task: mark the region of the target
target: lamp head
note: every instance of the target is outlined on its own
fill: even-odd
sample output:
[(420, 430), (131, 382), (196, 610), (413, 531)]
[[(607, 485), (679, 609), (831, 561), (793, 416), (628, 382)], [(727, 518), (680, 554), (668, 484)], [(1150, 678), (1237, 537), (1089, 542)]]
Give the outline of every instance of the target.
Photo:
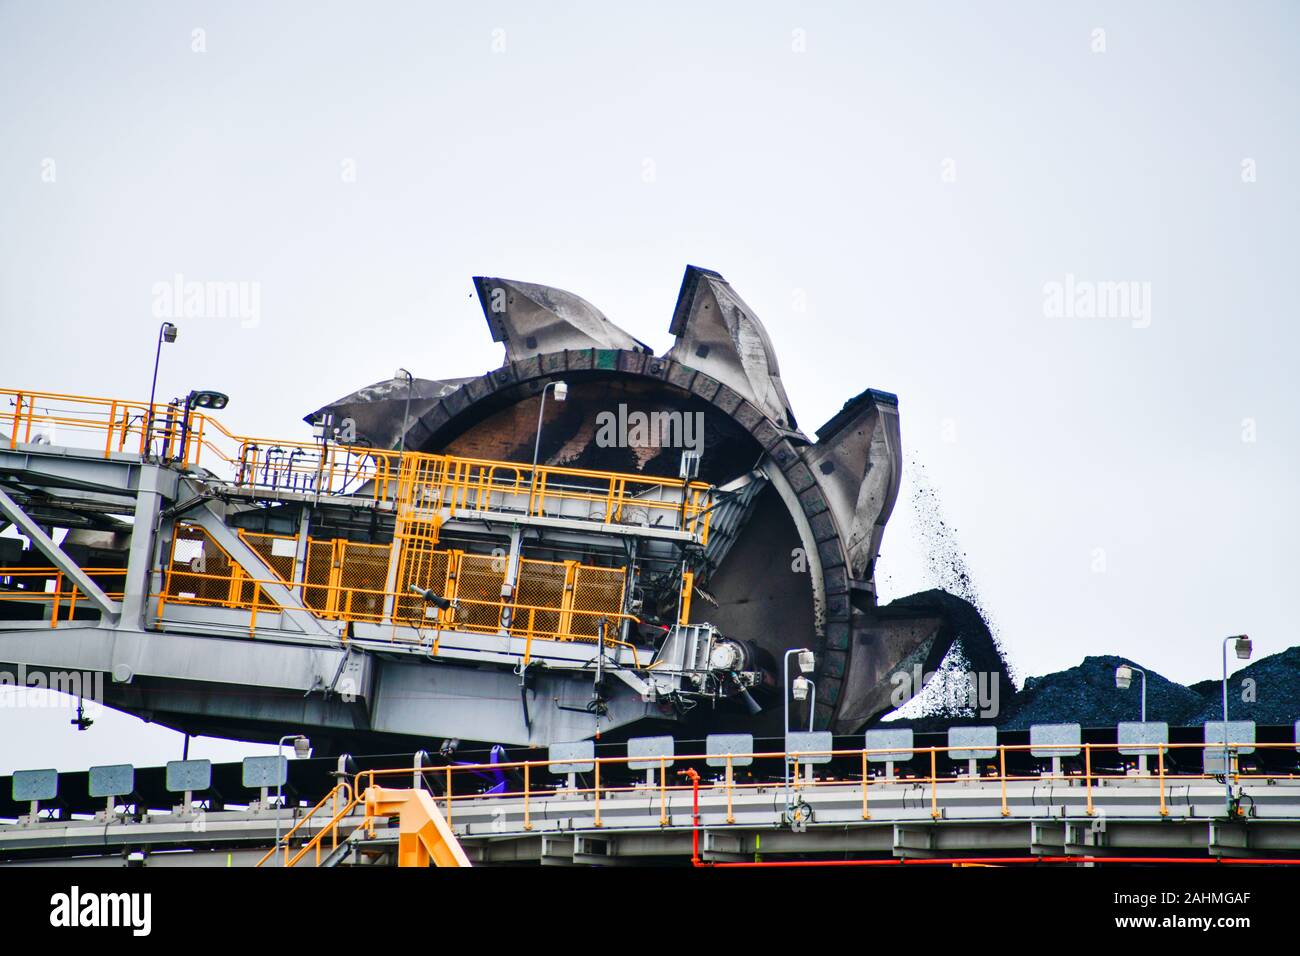
[(567, 383), (563, 381), (554, 382), (554, 396), (557, 401), (565, 401), (567, 397)]
[(187, 395), (186, 402), (188, 408), (199, 408), (211, 410), (220, 410), (227, 406), (229, 399), (224, 393), (210, 390), (193, 390)]
[(1116, 668), (1115, 675), (1115, 681), (1117, 689), (1126, 690), (1131, 686), (1133, 675), (1133, 669), (1127, 665), (1120, 665)]
[(797, 701), (801, 701), (806, 700), (809, 694), (811, 683), (806, 677), (798, 676), (792, 683), (792, 696)]
[(311, 748), (310, 740), (306, 736), (298, 735), (293, 742), (295, 756), (301, 759), (304, 759), (310, 756)]
[(163, 322), (161, 328), (161, 334), (162, 340), (168, 343), (174, 343), (177, 338), (177, 326), (170, 322)]
[(816, 662), (815, 652), (805, 649), (800, 651), (797, 658), (800, 670), (805, 674), (813, 672)]
[(1234, 638), (1234, 646), (1236, 654), (1239, 659), (1246, 660), (1251, 657), (1253, 646), (1251, 639), (1246, 635), (1241, 635)]

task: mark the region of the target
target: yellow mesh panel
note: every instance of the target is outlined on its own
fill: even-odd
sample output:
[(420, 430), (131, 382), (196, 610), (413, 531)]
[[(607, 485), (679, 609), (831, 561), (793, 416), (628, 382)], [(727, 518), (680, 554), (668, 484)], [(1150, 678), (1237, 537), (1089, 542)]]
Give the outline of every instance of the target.
[[(515, 610), (511, 633), (517, 636), (553, 637), (559, 629), (560, 612), (565, 590), (566, 567), (563, 563), (526, 559), (522, 559), (516, 587), (516, 602), (519, 607)], [(555, 610), (532, 610), (536, 607), (551, 608)]]
[(178, 524), (174, 535), (165, 592), (167, 596), (181, 603), (190, 602), (208, 605), (221, 605), (235, 607), (251, 607), (255, 600), (260, 608), (277, 607), (260, 588), (247, 581), (249, 576), (232, 561), (227, 553), (198, 525)]
[(178, 525), (174, 535), (167, 595), (185, 600), (188, 595), (203, 603), (229, 603), (232, 566), (227, 554), (197, 525)]
[(598, 621), (602, 615), (608, 618), (605, 634), (607, 638), (616, 636), (622, 608), (625, 573), (623, 569), (619, 569), (579, 566), (575, 573), (572, 605), (574, 612), (571, 616), (569, 631), (572, 637), (596, 639), (598, 632)]
[[(293, 537), (246, 532), (241, 530), (239, 536), (266, 564), (274, 577), (287, 584), (293, 582), (295, 553), (275, 555), (275, 541), (293, 542), (296, 553), (297, 539)], [(280, 551), (286, 550), (281, 546)]]
[(456, 618), (457, 626), (469, 630), (492, 632), (498, 630), (500, 621), (501, 587), (505, 577), (506, 559), (502, 557), (475, 555), (463, 555), (460, 560), (456, 594), (460, 602)]
[(339, 541), (338, 548), (341, 558), (338, 578), (339, 588), (337, 611), (343, 619), (377, 622), (383, 618), (384, 594), (389, 564), (390, 548), (386, 545), (371, 545), (345, 541)]
[(332, 541), (323, 541), (309, 540), (304, 574), (303, 603), (321, 616), (331, 616), (334, 609), (334, 597), (329, 586), (331, 582), (334, 547)]
[(408, 624), (425, 622), (426, 603), (422, 597), (409, 593), (409, 585), (414, 584), (422, 588), (434, 590), (439, 596), (449, 597), (452, 590), (448, 582), (448, 574), (452, 567), (451, 552), (413, 543), (404, 548), (397, 585), (398, 595), (395, 604), (395, 613), (399, 621)]

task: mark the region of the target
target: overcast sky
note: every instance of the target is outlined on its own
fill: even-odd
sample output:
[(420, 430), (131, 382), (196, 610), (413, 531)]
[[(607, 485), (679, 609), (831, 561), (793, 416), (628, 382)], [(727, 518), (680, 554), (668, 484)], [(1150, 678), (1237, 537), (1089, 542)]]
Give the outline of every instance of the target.
[[(552, 284), (586, 297), (619, 325), (661, 350), (684, 265), (718, 269), (765, 322), (799, 423), (809, 434), (865, 386), (899, 394), (906, 459), (925, 467), (987, 609), (1020, 677), (1070, 667), (1087, 654), (1121, 653), (1180, 682), (1215, 676), (1223, 635), (1250, 632), (1259, 657), (1293, 646), (1300, 405), (1295, 367), (1300, 81), (1297, 4), (1118, 3), (524, 4), (1, 3), (0, 19), (0, 367), (5, 386), (145, 399), (156, 337), (155, 285), (174, 281), (240, 281), (259, 295), (255, 318), (180, 319), (180, 340), (164, 352), (159, 397), (207, 386), (229, 392), (228, 426), (246, 433), (299, 437), (303, 413), (405, 366), (424, 379), (478, 374), (500, 364), (469, 281), (477, 273)], [(85, 734), (70, 729), (67, 711), (0, 710), (0, 769), (133, 761), (141, 766), (179, 757), (180, 736), (110, 712)], [(933, 585), (904, 486), (878, 569), (887, 599)], [(229, 760), (264, 748), (201, 740), (191, 754)], [(1105, 298), (1106, 283), (1130, 283), (1127, 301)]]

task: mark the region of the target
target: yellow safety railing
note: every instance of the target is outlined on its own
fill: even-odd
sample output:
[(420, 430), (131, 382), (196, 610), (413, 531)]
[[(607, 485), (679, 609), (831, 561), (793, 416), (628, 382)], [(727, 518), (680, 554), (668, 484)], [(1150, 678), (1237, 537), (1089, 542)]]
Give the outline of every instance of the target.
[(183, 465), (229, 470), (237, 486), (288, 492), (365, 495), (376, 500), (393, 501), (409, 520), (426, 520), (431, 512), (510, 511), (536, 516), (559, 516), (567, 505), (588, 511), (584, 518), (608, 524), (648, 524), (688, 531), (706, 544), (713, 492), (707, 483), (555, 466), (523, 464), (327, 443), (241, 436), (228, 431), (212, 414), (176, 406), (26, 390), (0, 389), (0, 431), (8, 431), (10, 448), (35, 441), (93, 449), (110, 458), (115, 452), (148, 455)]
[[(331, 851), (337, 848), (339, 840), (339, 830), (342, 823), (354, 810), (358, 803), (357, 794), (347, 782), (342, 782), (335, 787), (302, 817), (282, 838), (282, 843), (271, 848), (253, 865), (261, 867), (281, 850), (283, 854), (282, 867), (293, 867), (311, 851), (315, 851), (315, 865), (320, 866), (325, 837), (329, 838)], [(331, 816), (309, 840), (294, 854), (290, 856), (293, 837), (306, 827), (329, 805)]]
[[(531, 830), (531, 801), (559, 796), (591, 798), (592, 826), (601, 827), (601, 801), (616, 793), (646, 794), (646, 784), (609, 784), (609, 769), (620, 767), (637, 776), (626, 765), (632, 761), (645, 762), (645, 757), (613, 756), (449, 765), (427, 770), (441, 778), (442, 815), (451, 824), (456, 802), (513, 798), (523, 800), (524, 830)], [(792, 752), (791, 792), (821, 787), (854, 785), (862, 787), (862, 819), (870, 819), (868, 790), (895, 785), (927, 787), (932, 817), (939, 818), (939, 795), (945, 786), (969, 781), (968, 776), (937, 774), (938, 755), (973, 749), (966, 746), (828, 750)], [(1171, 773), (1166, 759), (1169, 753), (1200, 750), (1222, 753), (1224, 743), (1129, 744), (1124, 747), (1149, 747), (1159, 766), (1152, 773), (1107, 773), (1094, 770), (1095, 753), (1118, 753), (1119, 744), (1078, 744), (1085, 769), (1071, 773), (1007, 774), (1006, 755), (1052, 748), (1042, 745), (997, 745), (975, 749), (996, 751), (996, 757), (979, 763), (997, 764), (998, 772), (980, 776), (987, 783), (1002, 783), (1001, 815), (1011, 815), (1006, 789), (1007, 783), (1067, 780), (1084, 790), (1086, 815), (1094, 815), (1094, 789), (1106, 783), (1122, 781), (1151, 781), (1158, 787), (1160, 816), (1168, 816), (1170, 786), (1191, 781), (1222, 780), (1222, 775), (1200, 773)], [(734, 823), (733, 797), (781, 786), (780, 779), (737, 781), (733, 766), (757, 760), (782, 761), (786, 755), (781, 750), (746, 753), (682, 755), (661, 759), (655, 787), (663, 826), (669, 824), (668, 794), (692, 789), (690, 784), (669, 784), (668, 760), (678, 765), (717, 760), (726, 763), (718, 780), (700, 786), (726, 794), (727, 823)], [(558, 782), (553, 786), (534, 786), (535, 773), (565, 764), (594, 765), (591, 786), (570, 788)], [(1251, 747), (1261, 750), (1294, 751), (1297, 743), (1227, 743), (1232, 758), (1232, 780), (1300, 781), (1297, 773), (1247, 774), (1238, 771), (1235, 749)], [(918, 757), (926, 770), (873, 780), (867, 770), (869, 755), (890, 756), (899, 764)], [(512, 771), (522, 776), (522, 788), (488, 794), (474, 791), (487, 773)], [(358, 793), (396, 775), (411, 775), (410, 767), (362, 770), (353, 780)], [(837, 767), (810, 781), (801, 771), (801, 758), (815, 757), (843, 758)], [(847, 767), (860, 768), (859, 774), (842, 775)], [(812, 767), (833, 767), (819, 762)], [(462, 783), (472, 776), (473, 784)]]
[[(624, 620), (637, 622), (638, 618), (631, 614), (575, 609), (571, 610), (572, 622), (569, 630), (527, 629), (460, 618), (458, 614), (499, 617), (502, 611), (509, 610), (515, 620), (555, 615), (557, 608), (512, 601), (456, 597), (458, 607), (439, 612), (436, 620), (417, 615), (396, 615), (396, 626), (419, 629), (411, 640), (424, 639), (426, 629), (434, 633), (433, 654), (438, 652), (438, 636), (445, 631), (496, 634), (503, 629), (515, 636), (560, 641), (597, 641), (596, 630), (601, 619), (607, 620), (605, 645), (635, 650), (634, 646), (612, 636)], [(168, 571), (163, 594), (159, 594), (159, 615), (163, 614), (163, 607), (171, 604), (226, 607), (254, 611), (249, 631), (256, 629), (256, 612), (282, 612), (281, 606), (264, 595), (262, 585), (283, 583), (273, 578), (234, 577), (189, 571)], [(329, 596), (330, 600), (339, 599), (338, 610), (331, 615), (336, 620), (363, 623), (382, 623), (385, 619), (381, 610), (364, 610), (361, 606), (380, 607), (384, 600), (410, 596), (380, 589), (349, 588)], [(228, 595), (201, 596), (198, 592), (182, 590), (183, 585), (194, 581), (211, 582), (220, 589), (233, 591), (256, 588), (251, 597)], [(330, 586), (299, 583), (293, 586), (296, 591), (305, 592), (304, 605), (312, 609), (312, 594), (325, 595)], [(8, 595), (0, 590), (0, 600)], [(591, 634), (581, 632), (585, 627)]]
[(543, 465), (536, 466), (461, 457), (410, 453), (403, 458), (398, 494), (399, 507), (417, 515), (447, 510), (451, 516), (463, 512), (522, 511), (534, 516), (558, 516), (564, 514), (566, 502), (587, 506), (586, 518), (608, 523), (662, 525), (665, 515), (679, 519), (666, 525), (698, 534), (706, 544), (712, 488), (704, 482), (686, 482), (622, 473)]
[(103, 398), (30, 390), (0, 389), (0, 432), (7, 432), (9, 448), (34, 442), (98, 450), (105, 458), (119, 452), (147, 456), (187, 466), (230, 469), (237, 485), (328, 493), (354, 493), (364, 485), (375, 498), (391, 498), (402, 459), (396, 451), (301, 441), (240, 436), (229, 431), (211, 414), (177, 405)]
[[(57, 627), (62, 620), (73, 620), (79, 602), (94, 608), (87, 600), (85, 593), (58, 567), (0, 567), (0, 601), (32, 603), (48, 605), (50, 610), (49, 627)], [(121, 600), (124, 595), (120, 586), (115, 590), (107, 586), (109, 579), (125, 577), (125, 568), (85, 568), (84, 572), (112, 600)]]
[[(454, 551), (434, 552), (446, 557), (440, 581), (413, 577), (400, 579), (398, 591), (385, 590), (390, 546), (308, 538), (303, 580), (297, 579), (295, 558), (275, 556), (270, 542), (288, 537), (241, 532), (241, 538), (268, 563), (269, 577), (252, 577), (197, 525), (179, 524), (157, 604), (160, 618), (169, 603), (251, 610), (250, 633), (255, 630), (258, 613), (283, 609), (264, 592), (267, 585), (287, 586), (313, 614), (324, 619), (377, 624), (392, 619), (394, 640), (425, 640), (430, 629), (435, 655), (442, 630), (489, 634), (505, 632), (526, 639), (524, 658), (529, 659), (533, 639), (596, 642), (603, 618), (606, 647), (633, 647), (617, 639), (622, 623), (639, 619), (622, 611), (626, 569), (521, 559), (515, 599), (500, 597), (505, 558)], [(424, 600), (408, 591), (411, 583), (433, 588), (456, 605), (428, 618)], [(195, 556), (187, 559), (177, 553), (184, 542), (194, 543)], [(550, 577), (546, 587), (534, 588), (531, 582)], [(562, 571), (557, 587), (553, 570)]]
[(102, 449), (106, 457), (115, 452), (143, 452), (145, 448), (145, 423), (148, 416), (148, 403), (95, 398), (57, 393), (26, 390), (0, 389), (0, 430), (8, 431), (8, 442), (11, 449), (21, 443), (41, 442), (53, 445), (65, 445), (67, 440), (88, 436), (84, 447)]

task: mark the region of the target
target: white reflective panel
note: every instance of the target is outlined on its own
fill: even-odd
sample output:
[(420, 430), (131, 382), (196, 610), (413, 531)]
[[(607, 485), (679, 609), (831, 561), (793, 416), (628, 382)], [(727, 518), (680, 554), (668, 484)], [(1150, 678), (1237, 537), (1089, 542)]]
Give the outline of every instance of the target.
[(1123, 755), (1154, 755), (1158, 753), (1159, 748), (1151, 745), (1167, 744), (1169, 740), (1169, 731), (1167, 722), (1136, 722), (1122, 722), (1117, 725), (1117, 734), (1118, 752)]
[[(1227, 726), (1228, 730), (1227, 743), (1238, 745), (1232, 748), (1242, 754), (1252, 753), (1255, 749), (1254, 744), (1256, 740), (1256, 726), (1254, 721), (1228, 721)], [(1204, 739), (1207, 744), (1217, 743), (1221, 744), (1225, 741), (1224, 732), (1224, 723), (1220, 721), (1209, 721), (1204, 724)]]
[[(628, 768), (634, 770), (645, 770), (658, 769), (661, 765), (665, 767), (672, 766), (674, 762), (675, 744), (674, 738), (670, 736), (658, 736), (654, 737), (631, 738), (627, 742), (628, 758), (644, 758), (642, 759), (629, 759)], [(660, 757), (668, 758), (661, 762)]]
[(134, 767), (129, 764), (91, 766), (88, 777), (88, 789), (90, 797), (103, 798), (130, 795), (134, 790)]
[(787, 752), (802, 764), (820, 764), (830, 762), (831, 753), (818, 753), (822, 751), (831, 751), (834, 747), (832, 734), (828, 731), (815, 731), (813, 732), (791, 732), (787, 737)]
[(1081, 749), (1081, 726), (1077, 723), (1062, 723), (1060, 724), (1047, 724), (1031, 725), (1030, 732), (1031, 753), (1033, 757), (1044, 758), (1077, 756)]
[(586, 773), (594, 770), (594, 742), (590, 740), (585, 741), (554, 743), (548, 749), (549, 771), (554, 774), (565, 775), (572, 773)]
[(993, 727), (960, 727), (948, 729), (948, 746), (957, 749), (948, 751), (948, 756), (953, 760), (993, 759), (997, 754), (997, 730)]
[(287, 781), (287, 772), (288, 758), (282, 755), (246, 757), (242, 764), (242, 785), (249, 789), (271, 788), (284, 785)]
[(731, 761), (731, 766), (738, 767), (752, 764), (752, 754), (754, 750), (753, 736), (749, 734), (711, 734), (706, 739), (707, 766), (725, 767), (728, 761), (725, 756), (742, 754), (746, 756), (735, 756)]
[(914, 736), (911, 728), (903, 729), (874, 729), (866, 731), (864, 749), (870, 751), (892, 749), (883, 753), (868, 753), (867, 758), (870, 762), (906, 761), (913, 756), (911, 749), (914, 743)]
[(166, 788), (169, 792), (178, 793), (208, 790), (211, 782), (211, 760), (169, 761), (166, 766)]
[(11, 778), (12, 798), (15, 802), (25, 803), (53, 799), (57, 794), (57, 771), (52, 769), (14, 771)]
[[(1245, 755), (1255, 752), (1255, 723), (1251, 721), (1227, 721), (1227, 740), (1232, 752), (1238, 755)], [(1224, 749), (1207, 746), (1203, 751), (1203, 765), (1206, 773), (1224, 773)], [(1218, 744), (1222, 745), (1225, 741), (1223, 721), (1207, 721), (1204, 725), (1204, 740), (1207, 745)]]

